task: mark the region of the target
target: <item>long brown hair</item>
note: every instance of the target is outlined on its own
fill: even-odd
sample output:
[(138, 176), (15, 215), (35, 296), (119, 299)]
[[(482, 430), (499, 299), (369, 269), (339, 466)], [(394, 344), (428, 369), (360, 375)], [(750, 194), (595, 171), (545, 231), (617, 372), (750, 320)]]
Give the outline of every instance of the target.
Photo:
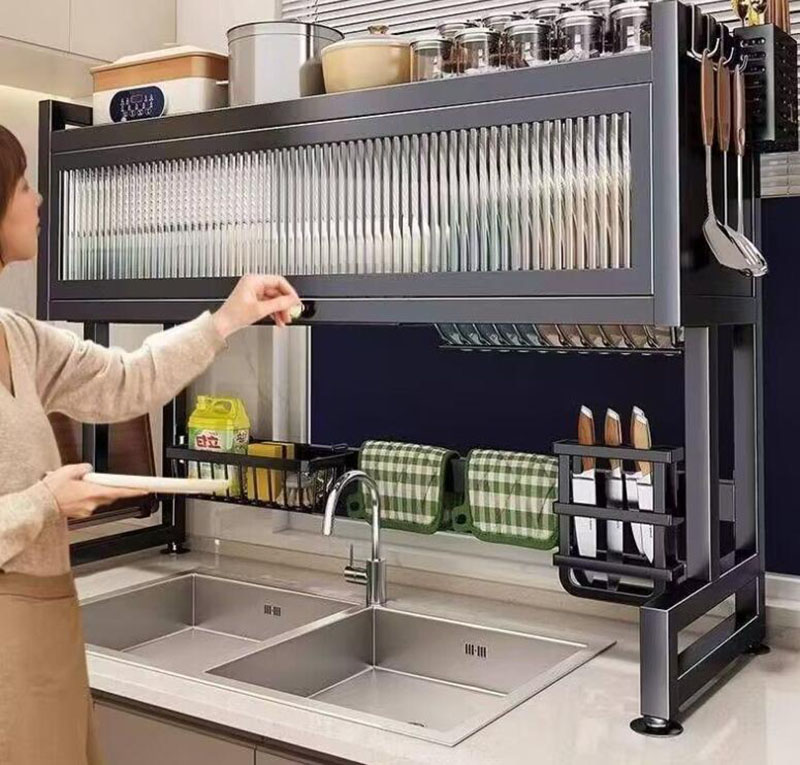
[(25, 153), (18, 139), (6, 128), (0, 125), (0, 221), (2, 221), (15, 191), (18, 181), (25, 174), (27, 163)]

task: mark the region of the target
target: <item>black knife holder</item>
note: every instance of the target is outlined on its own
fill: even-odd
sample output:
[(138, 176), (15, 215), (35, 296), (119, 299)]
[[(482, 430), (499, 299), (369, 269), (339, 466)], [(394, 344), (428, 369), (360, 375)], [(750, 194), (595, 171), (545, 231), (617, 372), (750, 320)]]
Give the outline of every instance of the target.
[(793, 151), (798, 150), (798, 97), (797, 44), (793, 37), (772, 24), (734, 29), (734, 34), (739, 46), (740, 54), (748, 57), (744, 72), (746, 109), (746, 142), (751, 149), (759, 153), (769, 153)]
[[(559, 458), (559, 500), (553, 507), (559, 518), (559, 551), (554, 557), (564, 589), (575, 596), (630, 605), (641, 605), (682, 581), (684, 577), (683, 553), (685, 549), (681, 467), (684, 459), (683, 448), (659, 447), (643, 450), (626, 447), (585, 446), (573, 441), (559, 441), (554, 444), (554, 452)], [(607, 495), (611, 459), (622, 461), (624, 475), (634, 472), (636, 462), (650, 462), (652, 469), (653, 510), (640, 510), (629, 500), (624, 478), (614, 500)], [(594, 519), (598, 553), (593, 557), (580, 555), (574, 518)], [(595, 458), (595, 504), (578, 503), (575, 496), (576, 480), (584, 482), (583, 458)], [(632, 535), (632, 523), (653, 527), (653, 563), (637, 547)], [(607, 521), (623, 521), (624, 546), (621, 552), (609, 551), (606, 537)]]

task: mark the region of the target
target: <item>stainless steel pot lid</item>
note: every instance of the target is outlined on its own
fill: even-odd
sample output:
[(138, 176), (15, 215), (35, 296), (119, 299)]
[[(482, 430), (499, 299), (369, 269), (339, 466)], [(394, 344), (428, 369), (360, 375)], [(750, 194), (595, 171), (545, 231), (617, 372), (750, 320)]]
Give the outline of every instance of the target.
[(228, 44), (238, 40), (249, 37), (267, 35), (290, 35), (321, 38), (333, 42), (343, 39), (344, 35), (339, 30), (320, 24), (305, 23), (299, 21), (284, 20), (280, 21), (272, 21), (252, 22), (238, 25), (231, 28), (227, 31)]

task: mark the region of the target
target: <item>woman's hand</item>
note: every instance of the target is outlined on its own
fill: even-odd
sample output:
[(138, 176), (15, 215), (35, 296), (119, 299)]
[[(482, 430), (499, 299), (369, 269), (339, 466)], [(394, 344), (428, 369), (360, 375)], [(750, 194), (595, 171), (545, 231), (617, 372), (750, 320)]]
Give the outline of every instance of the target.
[(54, 495), (60, 513), (67, 518), (81, 519), (89, 517), (97, 508), (119, 500), (144, 496), (146, 492), (135, 490), (106, 487), (83, 481), (83, 477), (94, 469), (88, 463), (77, 465), (68, 465), (47, 474), (43, 482)]
[(221, 336), (226, 338), (238, 330), (271, 316), (278, 326), (285, 326), (291, 323), (290, 309), (301, 304), (299, 297), (287, 280), (280, 276), (247, 275), (242, 277), (225, 303), (213, 316), (214, 323)]

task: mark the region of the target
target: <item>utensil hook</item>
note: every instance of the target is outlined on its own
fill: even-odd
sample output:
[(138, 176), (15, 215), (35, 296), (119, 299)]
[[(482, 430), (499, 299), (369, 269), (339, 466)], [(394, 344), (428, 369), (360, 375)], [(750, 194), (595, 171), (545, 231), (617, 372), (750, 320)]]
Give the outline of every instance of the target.
[[(698, 7), (693, 5), (691, 8), (690, 38), (690, 47), (686, 54), (698, 61), (702, 60), (703, 51), (698, 51), (695, 46), (696, 40), (696, 18), (698, 14), (705, 20), (705, 15)], [(708, 49), (708, 39), (705, 51), (710, 58), (715, 57), (720, 47), (720, 38), (722, 33), (720, 32), (715, 42), (713, 49)]]
[(743, 74), (747, 67), (749, 59), (747, 54), (742, 54), (740, 57), (738, 62), (735, 68), (738, 68)]
[[(738, 47), (734, 40), (732, 42), (729, 53), (727, 57), (724, 57), (724, 43), (722, 44), (720, 52), (720, 64), (724, 67), (729, 67), (738, 52)], [(721, 40), (725, 35), (724, 30), (719, 39)]]

